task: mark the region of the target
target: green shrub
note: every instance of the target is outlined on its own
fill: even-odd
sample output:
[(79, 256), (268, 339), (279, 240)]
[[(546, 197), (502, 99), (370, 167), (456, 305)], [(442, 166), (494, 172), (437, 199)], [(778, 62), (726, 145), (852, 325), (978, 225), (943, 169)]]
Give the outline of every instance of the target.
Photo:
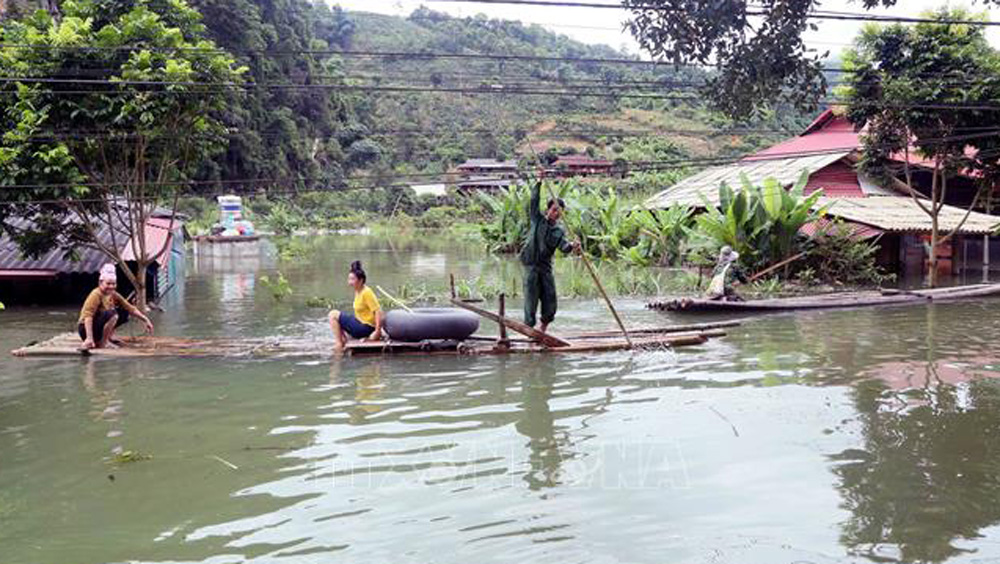
[(839, 221), (832, 224), (814, 239), (804, 260), (799, 263), (797, 277), (804, 284), (817, 281), (841, 285), (860, 286), (877, 286), (892, 280), (894, 276), (885, 272), (877, 263), (878, 245), (874, 242), (863, 239), (855, 235), (849, 227)]
[(463, 214), (457, 208), (450, 206), (438, 207), (429, 209), (420, 216), (415, 219), (415, 226), (424, 229), (439, 229), (447, 227), (460, 220)]

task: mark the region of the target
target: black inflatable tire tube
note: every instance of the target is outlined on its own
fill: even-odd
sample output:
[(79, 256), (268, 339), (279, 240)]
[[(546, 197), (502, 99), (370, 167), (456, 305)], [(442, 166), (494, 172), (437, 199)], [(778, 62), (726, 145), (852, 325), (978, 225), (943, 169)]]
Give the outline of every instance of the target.
[(418, 342), (428, 340), (465, 340), (479, 330), (480, 321), (479, 316), (471, 312), (455, 308), (419, 308), (409, 312), (402, 310), (393, 310), (386, 313), (384, 323), (386, 332), (392, 340), (403, 342)]

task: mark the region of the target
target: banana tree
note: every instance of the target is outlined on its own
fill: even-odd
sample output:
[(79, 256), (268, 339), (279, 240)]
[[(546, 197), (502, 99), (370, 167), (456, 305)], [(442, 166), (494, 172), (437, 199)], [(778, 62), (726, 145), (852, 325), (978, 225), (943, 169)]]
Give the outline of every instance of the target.
[(697, 234), (715, 241), (719, 247), (730, 246), (740, 254), (748, 264), (757, 265), (762, 259), (762, 247), (766, 246), (767, 239), (764, 235), (770, 229), (770, 222), (759, 198), (755, 192), (743, 190), (735, 191), (724, 182), (719, 188), (719, 203), (718, 208), (703, 197), (706, 212), (696, 217)]
[(746, 264), (756, 267), (772, 264), (791, 256), (801, 243), (800, 231), (803, 226), (819, 219), (825, 214), (826, 208), (816, 209), (821, 193), (817, 192), (804, 197), (804, 190), (809, 174), (804, 172), (797, 182), (788, 191), (774, 178), (765, 179), (761, 187), (754, 186), (745, 175), (741, 179), (741, 190), (735, 191), (724, 183), (719, 189), (719, 206), (715, 207), (704, 197), (706, 212), (696, 219), (697, 234), (714, 241), (719, 246), (728, 245), (741, 254)]
[(828, 206), (816, 210), (818, 201), (822, 194), (819, 190), (808, 196), (803, 195), (809, 176), (807, 172), (803, 172), (798, 181), (788, 190), (784, 189), (776, 179), (772, 178), (765, 179), (759, 189), (754, 187), (745, 175), (741, 179), (745, 190), (759, 191), (763, 208), (769, 220), (768, 241), (769, 260), (772, 264), (792, 256), (799, 242), (802, 227), (821, 218), (826, 213)]
[(658, 265), (665, 266), (676, 263), (680, 260), (683, 244), (687, 236), (693, 212), (690, 208), (683, 206), (674, 206), (665, 209), (637, 211), (630, 216), (639, 233), (638, 242), (628, 249), (626, 256), (632, 263), (644, 266)]

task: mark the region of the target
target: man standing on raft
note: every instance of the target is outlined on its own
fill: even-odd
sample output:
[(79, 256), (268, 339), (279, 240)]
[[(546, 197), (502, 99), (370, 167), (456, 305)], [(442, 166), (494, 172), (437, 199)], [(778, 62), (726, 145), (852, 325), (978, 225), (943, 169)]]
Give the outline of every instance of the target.
[(83, 340), (82, 349), (86, 350), (121, 346), (121, 342), (115, 338), (116, 329), (128, 322), (130, 314), (143, 321), (149, 334), (153, 333), (154, 327), (149, 318), (137, 308), (131, 304), (116, 291), (117, 283), (116, 267), (112, 264), (106, 264), (101, 268), (98, 287), (91, 292), (82, 307), (78, 324), (78, 333)]
[(541, 301), (541, 330), (544, 334), (557, 313), (557, 294), (554, 276), (552, 270), (552, 258), (557, 248), (566, 254), (579, 250), (579, 243), (568, 241), (564, 229), (558, 224), (565, 208), (565, 202), (561, 199), (550, 199), (544, 213), (540, 210), (540, 193), (542, 184), (539, 180), (533, 185), (529, 207), (530, 228), (520, 259), (525, 268), (524, 287), (524, 323), (531, 327), (535, 327), (537, 307)]

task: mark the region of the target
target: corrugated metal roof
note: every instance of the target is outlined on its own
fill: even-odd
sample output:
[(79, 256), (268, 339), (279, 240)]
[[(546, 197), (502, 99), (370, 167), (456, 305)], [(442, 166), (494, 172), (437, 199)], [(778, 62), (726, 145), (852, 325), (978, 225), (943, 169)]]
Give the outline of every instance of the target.
[(760, 184), (764, 179), (773, 177), (786, 187), (795, 183), (804, 171), (811, 173), (819, 170), (847, 155), (846, 150), (844, 153), (826, 154), (793, 158), (750, 161), (744, 161), (731, 165), (710, 168), (688, 178), (648, 199), (645, 205), (650, 208), (666, 208), (677, 204), (693, 207), (705, 207), (701, 195), (712, 205), (719, 205), (718, 191), (719, 186), (724, 182), (734, 189), (738, 189), (742, 186), (741, 175), (746, 174), (752, 184)]
[[(8, 237), (1, 237), (0, 242), (0, 269), (9, 270), (21, 270), (56, 271), (62, 273), (95, 273), (110, 260), (101, 252), (95, 249), (79, 246), (69, 255), (64, 249), (54, 249), (34, 259), (24, 257), (17, 243)], [(149, 222), (150, 226), (146, 233), (147, 243), (147, 254), (152, 255), (162, 247), (165, 237), (170, 237), (166, 230), (170, 219), (151, 218)], [(114, 240), (125, 254), (134, 256), (130, 249), (127, 236), (123, 230), (116, 229)], [(111, 229), (105, 225), (98, 230), (98, 238), (104, 246), (113, 246)], [(16, 229), (27, 229), (31, 224), (24, 219), (13, 218), (6, 221)], [(179, 220), (175, 222), (175, 229), (182, 229), (182, 224)], [(169, 253), (165, 253), (161, 261), (169, 260)]]
[[(834, 222), (832, 216), (828, 216), (807, 224), (800, 228), (799, 232), (809, 237), (813, 237), (820, 233), (830, 233), (834, 228)], [(884, 233), (881, 229), (861, 224), (848, 221), (844, 221), (843, 226), (855, 239), (868, 239)]]
[[(932, 226), (930, 217), (911, 197), (877, 196), (861, 198), (821, 198), (818, 205), (829, 205), (828, 214), (845, 220), (870, 226), (889, 232), (913, 232), (930, 233)], [(1000, 223), (1000, 217), (976, 212), (972, 212), (959, 230), (959, 234), (985, 234), (993, 232)], [(966, 209), (945, 205), (938, 215), (941, 232), (949, 232), (958, 226), (967, 213)]]
[[(35, 259), (30, 259), (23, 256), (20, 248), (16, 242), (7, 237), (1, 237), (0, 242), (0, 268), (11, 270), (42, 270), (57, 271), (63, 273), (94, 273), (99, 271), (102, 265), (108, 262), (107, 257), (98, 250), (79, 247), (69, 257), (63, 249), (54, 249)], [(15, 218), (7, 220), (8, 224), (19, 230), (30, 228), (30, 223), (25, 220)], [(99, 240), (104, 244), (110, 245), (111, 239), (111, 233), (109, 228), (105, 227), (99, 230)]]

